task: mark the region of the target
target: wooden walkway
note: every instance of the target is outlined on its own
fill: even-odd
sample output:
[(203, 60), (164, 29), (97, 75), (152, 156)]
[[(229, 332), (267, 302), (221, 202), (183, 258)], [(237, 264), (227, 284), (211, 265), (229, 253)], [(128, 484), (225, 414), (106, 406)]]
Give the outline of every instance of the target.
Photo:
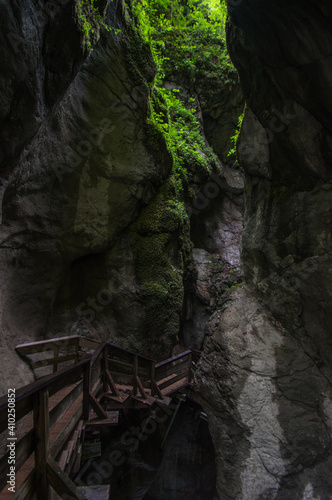
[[(65, 496), (85, 500), (83, 494), (69, 478), (69, 474), (78, 472), (82, 455), (82, 445), (84, 438), (84, 433), (87, 429), (104, 425), (117, 425), (120, 409), (137, 409), (151, 406), (156, 403), (168, 406), (172, 395), (190, 385), (192, 377), (192, 351), (186, 351), (174, 357), (158, 363), (150, 359), (107, 343), (100, 344), (84, 337), (72, 336), (16, 346), (17, 352), (27, 360), (37, 377), (41, 370), (43, 376), (34, 382), (16, 391), (15, 406), (15, 416), (16, 420), (15, 441), (16, 493), (8, 492), (9, 453), (5, 444), (8, 440), (8, 396), (0, 397), (0, 439), (4, 446), (0, 461), (0, 496), (5, 499), (24, 500), (34, 499), (46, 500), (51, 498), (51, 491), (57, 492), (55, 498)], [(44, 376), (45, 369), (51, 369), (53, 373)]]

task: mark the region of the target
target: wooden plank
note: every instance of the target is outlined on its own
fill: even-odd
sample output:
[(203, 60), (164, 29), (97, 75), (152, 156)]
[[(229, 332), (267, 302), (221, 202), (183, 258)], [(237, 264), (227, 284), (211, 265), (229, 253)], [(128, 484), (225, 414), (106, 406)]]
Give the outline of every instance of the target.
[(30, 473), (16, 492), (14, 496), (13, 495), (12, 500), (30, 500), (35, 499), (35, 495), (36, 475), (35, 470), (32, 470)]
[(175, 361), (176, 361), (191, 354), (191, 350), (188, 350), (178, 355), (158, 363), (156, 363), (155, 368), (156, 366), (156, 370), (164, 366), (165, 365), (172, 363)]
[[(112, 394), (116, 396), (116, 397), (120, 397), (120, 394), (113, 379), (113, 378), (108, 369), (107, 368), (105, 374), (107, 382), (111, 390)], [(106, 392), (107, 390), (107, 386), (105, 391)]]
[(42, 367), (48, 366), (52, 364), (57, 366), (58, 363), (60, 363), (71, 360), (77, 360), (76, 353), (71, 353), (73, 354), (69, 354), (55, 357), (41, 360), (34, 361), (30, 362), (30, 365), (32, 369), (36, 369)]
[[(15, 451), (15, 465), (16, 471), (20, 471), (19, 470), (33, 452), (34, 451), (35, 437), (35, 430), (31, 429), (28, 433), (23, 436), (20, 440), (16, 442)], [(0, 459), (0, 490), (1, 492), (6, 485), (7, 477), (6, 475), (9, 469), (8, 461), (9, 455), (9, 451)]]
[(61, 429), (57, 436), (51, 444), (50, 447), (49, 452), (51, 456), (56, 457), (62, 449), (76, 425), (78, 421), (82, 416), (82, 408), (83, 406), (82, 401), (77, 407), (73, 413)]
[(53, 350), (55, 346), (63, 347), (76, 345), (77, 339), (81, 338), (77, 336), (72, 336), (56, 338), (47, 340), (30, 343), (22, 344), (16, 346), (15, 349), (17, 351), (22, 355), (27, 355), (39, 352), (43, 352), (49, 350)]
[(49, 424), (51, 429), (61, 418), (64, 414), (77, 399), (83, 391), (83, 381), (82, 381), (68, 393), (50, 412), (50, 420)]
[(147, 399), (148, 396), (144, 389), (142, 384), (138, 376), (136, 378), (136, 383), (139, 390), (141, 394), (144, 399)]
[(92, 368), (95, 363), (96, 363), (102, 353), (104, 349), (107, 344), (105, 343), (103, 343), (99, 345), (99, 346), (95, 351), (91, 358), (90, 363)]
[(101, 343), (97, 341), (92, 339), (89, 339), (85, 337), (80, 337), (79, 340), (79, 346), (82, 350), (82, 348), (93, 349), (95, 350), (100, 344)]
[(90, 405), (98, 416), (103, 419), (104, 417), (105, 419), (107, 418), (107, 414), (106, 413), (100, 404), (91, 392), (89, 393), (90, 397), (90, 400), (89, 398)]
[(57, 494), (62, 498), (73, 498), (73, 500), (86, 500), (85, 497), (71, 480), (61, 469), (52, 457), (48, 457), (47, 468), (47, 477), (51, 485)]
[(119, 416), (119, 412), (117, 411), (108, 411), (107, 414), (107, 418), (105, 419), (96, 419), (85, 422), (86, 427), (92, 426), (96, 426), (111, 425), (116, 425), (118, 424)]
[(165, 378), (174, 374), (179, 373), (186, 370), (188, 371), (190, 364), (190, 359), (188, 358), (183, 358), (185, 359), (181, 362), (174, 365), (167, 365), (158, 370), (156, 370), (155, 377), (156, 380), (159, 381)]
[(115, 344), (108, 344), (109, 346), (109, 350), (111, 357), (114, 353), (115, 356), (117, 352), (119, 356), (120, 354), (124, 355), (125, 354), (133, 356), (137, 356), (142, 360), (148, 361), (149, 362), (153, 362), (153, 360), (152, 359), (141, 355), (124, 349), (114, 345)]
[(152, 395), (157, 396), (161, 399), (164, 399), (164, 397), (156, 381), (155, 380), (153, 381), (154, 389), (153, 393), (151, 392)]
[(129, 373), (129, 370), (132, 371), (133, 362), (125, 362), (117, 359), (111, 358), (109, 356), (108, 360), (112, 367), (112, 370), (115, 364), (117, 367), (121, 367), (123, 369), (127, 369)]
[(47, 470), (46, 465), (49, 447), (49, 423), (48, 400), (48, 392), (47, 388), (44, 388), (39, 391), (35, 401), (34, 412), (33, 416), (36, 440), (35, 453), (36, 490), (36, 496), (37, 500), (47, 500), (50, 495), (50, 490), (46, 473)]
[(71, 472), (72, 474), (76, 474), (79, 472), (81, 463), (82, 451), (82, 443), (80, 443), (78, 449), (75, 461), (72, 468)]
[(110, 371), (110, 373), (113, 379), (117, 385), (127, 385), (131, 387), (132, 387), (133, 377), (133, 375), (132, 374), (128, 375), (127, 374), (123, 374), (116, 372)]
[(171, 385), (180, 380), (185, 379), (188, 384), (187, 375), (187, 370), (161, 383), (158, 383), (158, 386), (161, 391)]
[(64, 470), (67, 462), (68, 452), (68, 450), (63, 450), (61, 453), (60, 457), (58, 461), (59, 467), (63, 470)]
[[(48, 375), (37, 381), (27, 385), (21, 388), (16, 391), (16, 422), (33, 409), (33, 400), (36, 393), (43, 388), (47, 387), (49, 391), (49, 397), (59, 390), (78, 381), (82, 375), (84, 366), (89, 363), (89, 359), (85, 359), (71, 366), (58, 371), (54, 374)], [(8, 423), (8, 399), (6, 394), (0, 398), (0, 433), (7, 429)]]

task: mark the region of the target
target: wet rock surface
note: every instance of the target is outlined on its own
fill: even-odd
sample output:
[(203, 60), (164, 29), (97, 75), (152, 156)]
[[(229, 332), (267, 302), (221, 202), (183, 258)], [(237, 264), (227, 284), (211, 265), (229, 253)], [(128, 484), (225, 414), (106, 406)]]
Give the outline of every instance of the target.
[(329, 26), (332, 10), (328, 2), (313, 3), (293, 2), (290, 7), (277, 0), (265, 5), (255, 0), (249, 0), (230, 7), (230, 21), (228, 25), (228, 43), (232, 59), (238, 70), (247, 106), (237, 149), (240, 163), (245, 172), (245, 217), (242, 244), (242, 262), (246, 286), (226, 293), (220, 301), (221, 306), (212, 316), (197, 379), (203, 405), (209, 415), (210, 431), (217, 451), (218, 491), (221, 499), (289, 499), (317, 498), (329, 500), (332, 489), (330, 482), (331, 454), (331, 315), (332, 266), (331, 241), (331, 127), (330, 120), (332, 75), (330, 54), (332, 42)]
[(208, 414), (210, 431), (216, 451), (218, 492), (221, 499), (245, 499), (274, 498), (278, 499), (305, 498), (305, 494), (311, 487), (314, 497), (327, 498), (332, 488), (329, 471), (331, 464), (331, 384), (298, 340), (281, 323), (268, 312), (247, 285), (239, 285), (236, 289), (225, 293), (222, 306), (215, 313), (210, 320), (202, 358), (199, 364), (195, 379), (202, 404)]

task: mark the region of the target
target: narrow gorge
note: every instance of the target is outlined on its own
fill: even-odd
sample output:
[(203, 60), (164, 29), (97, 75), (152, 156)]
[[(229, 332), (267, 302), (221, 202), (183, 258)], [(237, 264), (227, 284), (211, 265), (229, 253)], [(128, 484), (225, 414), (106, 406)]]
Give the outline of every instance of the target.
[[(131, 455), (111, 479), (111, 498), (122, 500), (332, 500), (332, 347), (330, 308), (332, 304), (332, 198), (331, 194), (332, 130), (332, 6), (328, 0), (311, 1), (257, 0), (6, 0), (0, 3), (1, 70), (0, 83), (0, 227), (1, 395), (35, 381), (35, 373), (14, 348), (19, 344), (75, 335), (106, 342), (160, 362), (189, 349), (196, 355), (191, 399), (178, 403), (166, 437), (164, 424)], [(131, 409), (116, 432), (102, 432), (104, 452), (127, 453), (118, 439), (132, 425), (139, 425), (137, 414)], [(94, 468), (90, 464), (80, 476), (86, 483)]]

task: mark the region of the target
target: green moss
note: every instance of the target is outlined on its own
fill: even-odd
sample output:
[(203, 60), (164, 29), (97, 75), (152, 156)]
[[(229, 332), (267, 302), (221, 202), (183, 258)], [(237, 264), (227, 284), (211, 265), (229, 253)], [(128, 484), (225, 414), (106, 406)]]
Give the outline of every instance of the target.
[(184, 296), (184, 281), (188, 272), (187, 268), (191, 258), (191, 248), (189, 222), (183, 203), (179, 198), (175, 179), (172, 174), (163, 184), (154, 200), (143, 210), (131, 229), (131, 236), (136, 274), (141, 287), (141, 298), (145, 305), (149, 333), (156, 338), (161, 335), (165, 335), (169, 339), (175, 340), (180, 328), (180, 320)]
[(154, 126), (164, 138), (173, 161), (173, 172), (177, 182), (178, 189), (182, 191), (185, 184), (188, 183), (188, 173), (200, 171), (211, 172), (216, 165), (216, 157), (211, 148), (207, 146), (204, 138), (201, 133), (200, 124), (195, 115), (196, 109), (192, 107), (194, 99), (189, 99), (186, 103), (177, 97), (178, 92), (177, 89), (168, 90), (163, 88), (154, 88), (152, 93), (151, 102), (151, 113), (150, 124)]
[(134, 82), (138, 85), (142, 85), (146, 86), (147, 82), (151, 84), (155, 76), (156, 70), (156, 66), (154, 61), (149, 43), (144, 40), (138, 30), (134, 28), (131, 20), (128, 20), (126, 32), (122, 39), (122, 43), (124, 46), (124, 51), (126, 59), (127, 71)]
[(75, 0), (75, 14), (76, 22), (82, 34), (82, 48), (88, 53), (90, 53), (95, 43), (99, 40), (101, 27), (104, 27), (108, 30), (112, 29), (104, 23), (104, 19), (105, 9), (101, 13), (97, 6), (95, 6), (95, 0)]

